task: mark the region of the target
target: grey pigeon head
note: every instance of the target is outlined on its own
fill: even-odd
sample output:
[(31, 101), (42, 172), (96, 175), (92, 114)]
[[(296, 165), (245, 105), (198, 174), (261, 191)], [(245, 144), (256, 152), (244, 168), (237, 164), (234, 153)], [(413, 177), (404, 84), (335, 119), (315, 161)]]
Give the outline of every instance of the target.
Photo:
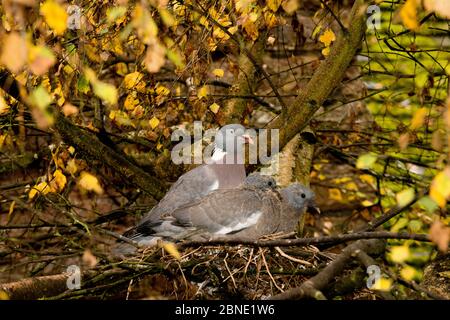
[(244, 186), (249, 186), (254, 187), (258, 189), (275, 189), (277, 185), (275, 180), (273, 177), (266, 175), (262, 175), (259, 173), (252, 173), (248, 175), (244, 181)]
[(294, 183), (289, 186), (285, 188), (283, 188), (280, 192), (284, 200), (288, 202), (289, 205), (296, 209), (306, 210), (310, 209), (320, 214), (319, 208), (315, 205), (315, 195), (313, 191), (309, 188), (299, 183)]
[(223, 126), (216, 134), (215, 137), (215, 147), (225, 152), (229, 152), (234, 153), (242, 150), (242, 146), (246, 143), (254, 143), (250, 136), (245, 134), (245, 129), (242, 125), (238, 124), (231, 124)]

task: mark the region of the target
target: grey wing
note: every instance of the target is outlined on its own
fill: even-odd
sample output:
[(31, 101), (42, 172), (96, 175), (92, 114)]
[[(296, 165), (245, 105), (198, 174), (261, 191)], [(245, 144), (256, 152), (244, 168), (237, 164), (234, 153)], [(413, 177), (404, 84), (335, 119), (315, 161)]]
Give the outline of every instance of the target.
[(156, 221), (160, 219), (161, 214), (165, 213), (169, 213), (178, 208), (199, 199), (212, 191), (217, 189), (219, 185), (218, 179), (212, 170), (207, 165), (202, 165), (191, 170), (181, 176), (171, 187), (164, 197), (141, 221), (140, 223), (147, 221)]
[(211, 193), (195, 203), (175, 210), (168, 218), (172, 220), (172, 224), (188, 227), (192, 227), (213, 234), (231, 234), (250, 227), (258, 222), (259, 219), (265, 214), (266, 206), (263, 200), (264, 196), (264, 192), (246, 189), (230, 189), (228, 190), (219, 190)]

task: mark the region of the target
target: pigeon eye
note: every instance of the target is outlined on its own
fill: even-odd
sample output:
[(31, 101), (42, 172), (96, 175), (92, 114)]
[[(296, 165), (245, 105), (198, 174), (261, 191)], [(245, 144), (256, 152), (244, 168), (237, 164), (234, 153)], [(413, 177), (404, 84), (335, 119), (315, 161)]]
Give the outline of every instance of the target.
[(306, 196), (305, 193), (302, 193), (301, 196), (303, 198), (307, 197)]
[(268, 183), (269, 186), (272, 186), (273, 184), (270, 180)]

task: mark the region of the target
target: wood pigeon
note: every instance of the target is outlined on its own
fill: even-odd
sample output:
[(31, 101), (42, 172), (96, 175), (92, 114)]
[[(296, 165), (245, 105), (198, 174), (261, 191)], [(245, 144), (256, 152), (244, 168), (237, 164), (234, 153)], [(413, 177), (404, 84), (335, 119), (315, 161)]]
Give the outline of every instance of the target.
[(215, 135), (214, 144), (214, 150), (211, 158), (212, 163), (199, 166), (182, 175), (172, 186), (160, 202), (148, 213), (144, 217), (139, 223), (139, 225), (147, 221), (159, 220), (160, 215), (164, 213), (171, 212), (177, 208), (190, 203), (203, 197), (212, 191), (220, 189), (231, 189), (240, 186), (246, 177), (245, 168), (243, 157), (243, 146), (247, 143), (253, 144), (253, 140), (250, 136), (245, 134), (245, 128), (239, 124), (231, 124), (222, 127)]
[(276, 190), (273, 178), (257, 174), (249, 175), (242, 186), (232, 189), (214, 191), (199, 200), (162, 215), (159, 221), (148, 221), (137, 226), (129, 237), (141, 245), (148, 246), (154, 245), (158, 239), (177, 241), (184, 239), (195, 240), (227, 238), (257, 239), (262, 236), (278, 232), (289, 232), (294, 231), (298, 220), (308, 207), (314, 207), (314, 193), (308, 188), (300, 184), (296, 183), (279, 191)]

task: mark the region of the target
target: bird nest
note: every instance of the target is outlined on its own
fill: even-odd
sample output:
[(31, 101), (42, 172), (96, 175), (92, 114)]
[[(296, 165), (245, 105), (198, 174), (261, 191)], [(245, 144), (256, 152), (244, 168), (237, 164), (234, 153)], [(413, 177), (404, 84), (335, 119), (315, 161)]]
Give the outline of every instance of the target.
[[(131, 258), (125, 259), (119, 262), (118, 266), (130, 271), (126, 294), (128, 298), (179, 299), (263, 299), (299, 285), (306, 279), (316, 274), (332, 259), (333, 255), (320, 252), (315, 246), (278, 248), (259, 248), (243, 246), (208, 246), (195, 248), (186, 248), (180, 252), (181, 257), (177, 259), (163, 249), (157, 248), (146, 249)], [(140, 273), (144, 273), (137, 277), (131, 277)]]

